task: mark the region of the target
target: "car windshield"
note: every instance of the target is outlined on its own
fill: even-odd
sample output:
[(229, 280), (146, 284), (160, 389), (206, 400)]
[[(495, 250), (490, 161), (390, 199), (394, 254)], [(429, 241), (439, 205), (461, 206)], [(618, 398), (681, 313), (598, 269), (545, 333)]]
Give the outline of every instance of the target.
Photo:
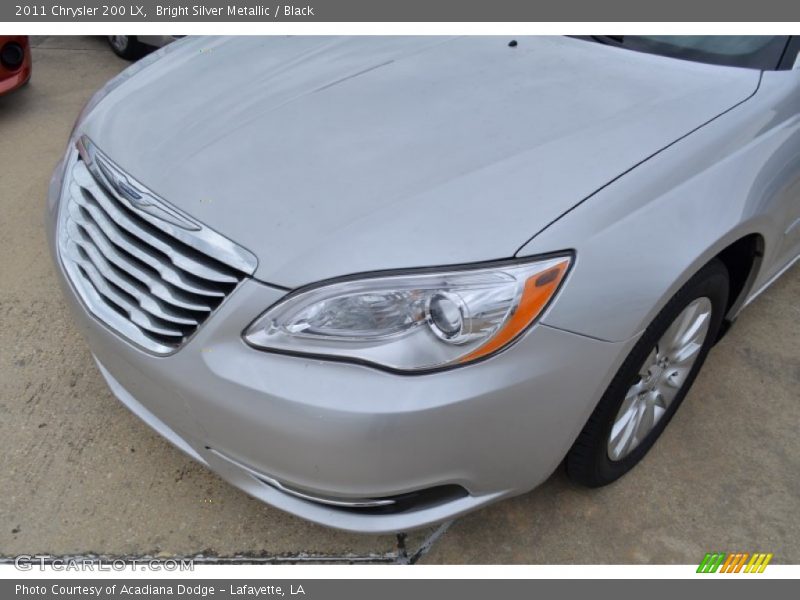
[(763, 69), (776, 69), (788, 42), (788, 36), (588, 36), (591, 40), (636, 51), (662, 55), (681, 59), (714, 64)]

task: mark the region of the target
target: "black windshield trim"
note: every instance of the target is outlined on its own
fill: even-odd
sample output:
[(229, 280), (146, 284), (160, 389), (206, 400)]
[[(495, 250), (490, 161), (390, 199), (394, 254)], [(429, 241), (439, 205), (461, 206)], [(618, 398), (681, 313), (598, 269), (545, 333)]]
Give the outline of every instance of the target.
[(632, 51), (658, 55), (676, 59), (725, 66), (730, 66), (760, 70), (781, 70), (789, 68), (795, 62), (786, 60), (787, 52), (795, 39), (791, 36), (775, 36), (765, 47), (750, 55), (742, 56), (731, 56), (694, 51), (688, 48), (680, 49), (665, 43), (661, 43), (656, 40), (648, 40), (643, 36), (593, 35), (589, 36), (572, 36), (578, 39), (613, 46)]

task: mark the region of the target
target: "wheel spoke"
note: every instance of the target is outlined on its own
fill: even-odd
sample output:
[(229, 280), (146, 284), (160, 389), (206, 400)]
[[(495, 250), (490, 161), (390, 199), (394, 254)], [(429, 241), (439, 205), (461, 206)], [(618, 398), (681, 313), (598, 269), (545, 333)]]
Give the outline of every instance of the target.
[(641, 403), (637, 401), (631, 407), (622, 418), (616, 421), (612, 430), (609, 444), (609, 448), (613, 459), (617, 459), (627, 454), (634, 439), (634, 433), (639, 423), (641, 411), (640, 409)]
[(640, 443), (652, 429), (655, 424), (655, 413), (653, 401), (647, 401), (643, 403), (643, 410), (636, 429), (636, 435), (637, 443)]
[(700, 341), (700, 346), (705, 338), (710, 322), (711, 309), (709, 301), (705, 298), (699, 298), (688, 305), (684, 310), (667, 330), (659, 342), (659, 346), (664, 347), (667, 353), (673, 353), (680, 352), (686, 345)]
[(699, 356), (707, 338), (711, 321), (712, 309), (711, 301), (704, 296), (689, 303), (666, 329), (655, 347), (650, 352), (638, 371), (639, 379), (627, 391), (617, 413), (608, 438), (608, 455), (613, 460), (621, 460), (646, 439), (686, 384), (687, 378)]
[(621, 440), (626, 436), (625, 432), (632, 430), (631, 423), (635, 424), (635, 419), (637, 412), (637, 405), (639, 398), (638, 385), (634, 385), (629, 391), (621, 406), (616, 419), (612, 427), (612, 431), (610, 435), (610, 445), (619, 449)]
[(657, 404), (667, 409), (676, 396), (681, 386), (675, 387), (663, 383), (657, 388), (656, 395)]
[(706, 311), (703, 311), (696, 315), (683, 335), (680, 341), (684, 344), (694, 342), (699, 339), (704, 339), (710, 322), (710, 312)]
[(633, 404), (638, 398), (641, 393), (646, 389), (640, 381), (630, 387), (619, 409), (617, 418), (624, 413), (628, 412)]
[(619, 433), (627, 427), (632, 420), (635, 421), (637, 414), (637, 408), (634, 404), (630, 409), (621, 415), (614, 423), (612, 431), (612, 438), (617, 437)]
[(675, 364), (683, 364), (691, 360), (692, 362), (702, 347), (702, 343), (698, 343), (694, 341), (690, 341), (674, 353), (672, 362)]
[(672, 352), (681, 346), (681, 341), (690, 327), (693, 321), (694, 315), (697, 309), (695, 303), (690, 303), (667, 330), (660, 340), (659, 345), (664, 347), (666, 352)]

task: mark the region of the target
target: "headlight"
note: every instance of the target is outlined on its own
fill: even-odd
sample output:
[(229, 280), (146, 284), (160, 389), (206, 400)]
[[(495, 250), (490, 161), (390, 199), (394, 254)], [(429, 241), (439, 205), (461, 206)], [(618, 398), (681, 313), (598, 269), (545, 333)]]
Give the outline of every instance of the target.
[(492, 267), (374, 277), (336, 282), (292, 293), (261, 315), (245, 332), (245, 340), (253, 346), (267, 350), (320, 356), (365, 362), (398, 371), (420, 371), (468, 363), (490, 355), (509, 345), (537, 319), (557, 291), (571, 263), (569, 255), (529, 262), (515, 261)]

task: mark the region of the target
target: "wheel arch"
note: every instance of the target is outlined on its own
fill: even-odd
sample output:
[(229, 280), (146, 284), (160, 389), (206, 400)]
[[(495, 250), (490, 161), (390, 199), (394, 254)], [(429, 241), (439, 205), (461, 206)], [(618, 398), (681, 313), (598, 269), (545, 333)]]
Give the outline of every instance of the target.
[(665, 289), (659, 300), (639, 326), (638, 331), (643, 331), (656, 315), (682, 286), (714, 259), (718, 259), (723, 263), (728, 271), (730, 286), (727, 304), (721, 328), (715, 343), (722, 339), (728, 331), (746, 302), (758, 277), (766, 251), (765, 237), (758, 231), (759, 219), (741, 225), (734, 231), (730, 231), (697, 255), (696, 259), (684, 268), (677, 279)]
[(751, 233), (738, 239), (719, 252), (715, 257), (722, 261), (728, 271), (730, 284), (728, 304), (722, 326), (717, 337), (717, 342), (727, 333), (749, 296), (758, 275), (763, 261), (765, 245), (764, 237), (759, 233)]

